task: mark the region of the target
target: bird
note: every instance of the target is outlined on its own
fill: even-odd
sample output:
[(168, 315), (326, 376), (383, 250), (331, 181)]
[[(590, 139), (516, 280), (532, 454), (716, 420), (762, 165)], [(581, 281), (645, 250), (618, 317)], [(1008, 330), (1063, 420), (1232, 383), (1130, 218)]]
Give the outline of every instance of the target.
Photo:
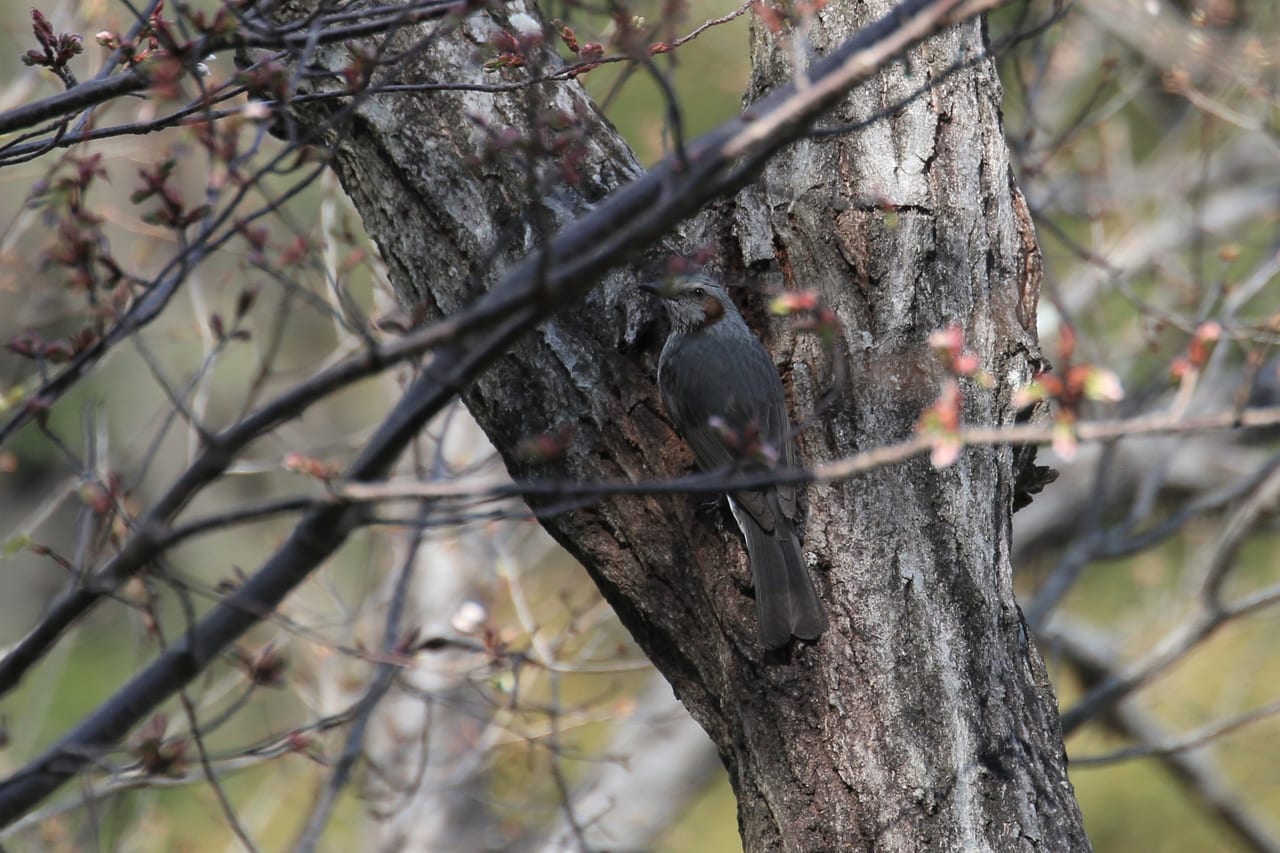
[[(771, 463), (771, 454), (788, 469), (796, 466), (796, 455), (783, 385), (772, 360), (759, 339), (752, 333), (722, 283), (705, 273), (639, 286), (660, 298), (672, 328), (659, 356), (658, 386), (665, 409), (702, 470), (758, 469)], [(794, 637), (816, 641), (829, 625), (804, 561), (798, 524), (797, 489), (793, 483), (734, 490), (727, 495), (730, 509), (744, 538), (753, 576), (760, 639), (766, 649), (782, 649)]]

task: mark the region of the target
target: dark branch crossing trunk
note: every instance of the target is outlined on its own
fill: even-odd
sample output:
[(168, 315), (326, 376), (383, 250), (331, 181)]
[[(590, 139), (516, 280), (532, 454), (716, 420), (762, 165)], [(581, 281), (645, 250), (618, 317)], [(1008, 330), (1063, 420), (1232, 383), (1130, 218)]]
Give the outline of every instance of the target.
[[(736, 791), (747, 850), (1082, 850), (1088, 847), (1066, 769), (1054, 694), (1013, 597), (1009, 557), (1016, 472), (1012, 449), (974, 447), (944, 470), (921, 458), (844, 483), (809, 488), (805, 549), (832, 623), (821, 641), (765, 654), (758, 642), (745, 553), (729, 527), (685, 497), (625, 496), (549, 519), (547, 529), (584, 564), (628, 628), (718, 746)], [(1001, 87), (985, 51), (984, 25), (974, 21), (935, 36), (849, 95), (820, 126), (867, 125), (798, 143), (773, 160), (755, 186), (699, 217), (521, 341), (466, 392), (465, 401), (518, 478), (646, 479), (682, 473), (691, 463), (657, 400), (653, 309), (633, 288), (669, 254), (709, 246), (726, 279), (818, 290), (844, 323), (839, 355), (766, 316), (758, 294), (739, 300), (776, 358), (798, 420), (806, 420), (842, 373), (835, 396), (797, 437), (804, 461), (819, 462), (907, 437), (946, 376), (926, 343), (930, 333), (955, 322), (995, 383), (990, 390), (964, 383), (965, 420), (989, 426), (1014, 422), (1013, 392), (1039, 365), (1034, 318), (1041, 269), (1033, 228), (1010, 171), (1001, 124)], [(575, 82), (555, 82), (505, 94), (434, 92), (370, 98), (333, 142), (338, 173), (379, 244), (403, 300), (431, 317), (453, 312), (562, 225), (639, 172), (634, 157)], [(396, 69), (399, 80), (519, 80), (526, 72), (483, 73), (473, 59), (495, 25), (475, 15)], [(491, 133), (513, 128), (527, 139), (549, 134), (556, 114), (580, 123), (571, 181), (553, 161), (527, 169), (522, 155), (481, 157)], [(790, 44), (758, 23), (753, 30), (750, 101), (794, 79)], [(890, 7), (837, 1), (821, 9), (808, 36), (819, 57)], [(552, 466), (517, 457), (520, 439), (573, 426), (568, 454)], [(312, 61), (339, 71), (351, 61), (350, 45), (322, 46)], [(324, 107), (298, 110), (304, 128), (328, 119)], [(424, 34), (409, 28), (394, 41), (406, 48)], [(521, 8), (510, 3), (492, 13), (499, 23)]]

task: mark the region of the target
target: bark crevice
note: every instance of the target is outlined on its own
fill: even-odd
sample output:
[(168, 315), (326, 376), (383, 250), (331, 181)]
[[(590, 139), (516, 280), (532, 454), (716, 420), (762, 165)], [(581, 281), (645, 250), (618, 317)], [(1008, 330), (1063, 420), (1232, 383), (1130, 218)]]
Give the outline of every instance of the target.
[[(720, 750), (738, 796), (740, 828), (747, 850), (1083, 850), (1089, 848), (1066, 774), (1053, 694), (1016, 609), (1010, 577), (1009, 518), (1014, 498), (1014, 456), (1007, 448), (972, 448), (941, 472), (922, 459), (809, 490), (806, 552), (813, 552), (832, 627), (821, 641), (766, 655), (755, 642), (754, 603), (742, 592), (742, 543), (683, 498), (621, 497), (546, 520), (546, 528), (583, 563), (619, 616)], [(864, 122), (917, 90), (923, 68), (935, 85), (886, 116), (844, 136), (800, 141), (769, 163), (759, 184), (694, 220), (510, 350), (464, 395), (468, 406), (518, 478), (645, 479), (682, 474), (689, 464), (658, 402), (655, 379), (658, 336), (634, 286), (673, 253), (713, 247), (713, 265), (819, 292), (843, 322), (849, 373), (837, 400), (798, 436), (803, 459), (814, 463), (911, 436), (921, 409), (935, 401), (945, 372), (926, 344), (930, 332), (958, 322), (997, 386), (964, 385), (966, 419), (975, 423), (1012, 423), (1012, 391), (1039, 367), (1033, 314), (1041, 270), (1032, 225), (1012, 179), (999, 118), (1000, 85), (989, 62), (952, 67), (984, 49), (980, 23), (947, 30), (849, 95), (830, 117), (833, 124)], [(545, 165), (547, 224), (561, 225), (636, 173), (634, 158), (573, 81), (537, 90), (466, 99), (454, 93), (423, 94), (370, 104), (335, 144), (336, 168), (373, 234), (404, 301), (435, 317), (472, 301), (480, 271), (488, 279), (519, 261), (537, 243), (537, 229), (516, 228), (527, 172), (517, 158), (475, 161), (484, 124), (534, 134), (526, 97), (538, 96), (583, 121), (578, 184), (558, 183)], [(763, 336), (774, 352), (789, 354), (783, 373), (798, 421), (816, 409), (833, 355), (776, 319)], [(466, 37), (444, 36), (398, 71), (405, 79), (490, 79), (470, 62)], [(815, 21), (809, 38), (821, 56), (889, 7), (876, 4), (829, 3)], [(790, 50), (759, 25), (752, 33), (753, 98), (790, 81)], [(574, 429), (563, 461), (534, 464), (514, 451), (522, 439), (567, 425)]]

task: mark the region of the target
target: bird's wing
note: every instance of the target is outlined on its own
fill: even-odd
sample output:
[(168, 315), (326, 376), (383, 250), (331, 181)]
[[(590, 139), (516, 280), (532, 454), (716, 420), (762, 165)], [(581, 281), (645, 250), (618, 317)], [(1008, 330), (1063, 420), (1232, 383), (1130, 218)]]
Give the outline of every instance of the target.
[[(799, 466), (799, 460), (794, 441), (793, 430), (784, 396), (780, 396), (774, 405), (769, 406), (766, 410), (765, 424), (762, 433), (770, 444), (778, 450), (778, 468), (793, 469)], [(797, 500), (798, 486), (793, 483), (779, 483), (776, 487), (779, 506), (784, 516), (793, 522), (797, 520), (799, 515)]]
[[(729, 429), (743, 431), (754, 423), (760, 431), (760, 437), (778, 451), (780, 466), (793, 467), (795, 463), (794, 447), (790, 439), (791, 427), (782, 386), (772, 362), (762, 347), (753, 348), (736, 359), (717, 358), (717, 351), (693, 341), (683, 350), (663, 359), (661, 383), (664, 405), (692, 451), (699, 468), (713, 470), (738, 465), (748, 470), (760, 468), (759, 464), (739, 457), (725, 442), (720, 430), (712, 426), (712, 418), (720, 418)], [(785, 484), (773, 489), (734, 492), (734, 497), (764, 530), (772, 532), (777, 528), (776, 510), (780, 509), (786, 519), (793, 521), (797, 518), (795, 485)], [(769, 499), (769, 491), (777, 491), (776, 502)]]

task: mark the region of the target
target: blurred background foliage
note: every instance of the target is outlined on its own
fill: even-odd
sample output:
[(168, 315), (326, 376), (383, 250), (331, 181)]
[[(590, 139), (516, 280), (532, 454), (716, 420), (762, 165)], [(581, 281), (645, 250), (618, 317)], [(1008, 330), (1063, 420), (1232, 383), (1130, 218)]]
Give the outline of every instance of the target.
[[(1275, 68), (1279, 13), (1272, 3), (1197, 0), (1171, 5), (1098, 1), (1057, 7), (1040, 1), (1004, 9), (989, 22), (1005, 85), (1005, 118), (1018, 181), (1036, 217), (1046, 267), (1040, 329), (1045, 353), (1055, 361), (1064, 323), (1075, 329), (1081, 358), (1116, 370), (1130, 393), (1118, 413), (1140, 413), (1178, 390), (1170, 369), (1205, 322), (1220, 321), (1226, 330), (1205, 383), (1189, 392), (1192, 407), (1221, 408), (1274, 337), (1280, 179)], [(193, 390), (192, 405), (212, 427), (232, 421), (250, 393), (262, 398), (358, 347), (394, 309), (373, 248), (334, 182), (326, 176), (289, 201), (270, 222), (267, 252), (286, 275), (271, 281), (235, 241), (199, 265), (166, 315), (0, 454), (1, 646), (18, 640), (68, 575), (31, 544), (69, 548), (92, 522), (83, 468), (114, 471), (127, 481), (132, 503), (142, 506), (187, 463), (198, 437), (173, 417), (159, 376)], [(530, 650), (536, 633), (565, 671), (473, 659), (464, 668), (469, 697), (484, 707), (486, 802), (497, 847), (557, 818), (560, 773), (570, 784), (604, 760), (615, 721), (628, 719), (650, 672), (581, 571), (513, 506), (508, 518), (477, 518), (427, 532), (441, 550), (468, 539), (483, 617), (505, 649)], [(286, 606), (287, 620), (258, 627), (241, 645), (246, 661), (276, 655), (283, 670), (272, 680), (243, 660), (226, 659), (191, 688), (205, 714), (235, 713), (206, 736), (211, 755), (246, 759), (224, 784), (245, 826), (264, 849), (284, 849), (297, 834), (340, 746), (340, 733), (305, 729), (348, 706), (369, 680), (387, 581), (403, 557), (404, 529), (390, 523), (358, 534)], [(282, 517), (194, 539), (166, 556), (169, 570), (189, 585), (189, 604), (144, 578), (92, 614), (4, 704), (0, 775), (11, 773), (100, 702), (187, 624), (186, 605), (202, 613), (240, 570), (250, 572), (292, 526)], [(1188, 617), (1200, 567), (1220, 535), (1228, 507), (1199, 515), (1156, 546), (1130, 556), (1089, 560), (1058, 610), (1063, 619), (1106, 631), (1122, 662), (1139, 658)], [(76, 791), (64, 791), (46, 819), (7, 841), (16, 849), (222, 850), (235, 843), (213, 793), (191, 775), (100, 800), (88, 816)], [(1098, 851), (1243, 850), (1215, 813), (1155, 757), (1072, 768), (1090, 836)], [(1273, 609), (1223, 628), (1131, 700), (1171, 733), (1187, 732), (1277, 701), (1280, 627)], [(59, 235), (33, 199), (60, 153), (0, 170), (0, 341), (31, 332), (53, 340), (91, 322), (96, 308), (45, 260)], [(348, 459), (397, 394), (402, 375), (364, 382), (267, 438), (188, 511), (197, 516), (270, 495), (314, 491), (314, 484), (285, 463), (293, 451), (337, 465)], [(141, 221), (147, 205), (129, 201), (142, 169), (171, 156), (185, 197), (205, 194), (211, 164), (188, 128), (81, 145), (73, 156), (101, 155), (103, 174), (86, 197), (114, 257), (139, 275), (154, 273), (176, 249), (173, 231)], [(1081, 503), (1055, 500), (1053, 485), (1016, 524), (1028, 534), (1015, 562), (1023, 600), (1031, 599), (1091, 524), (1116, 523), (1130, 514), (1145, 462), (1112, 466), (1087, 447), (1074, 460), (1046, 460), (1084, 482), (1105, 469), (1112, 480)], [(686, 134), (694, 137), (739, 112), (748, 74), (746, 14), (657, 59), (679, 97)], [(1280, 839), (1280, 721), (1272, 714), (1198, 747), (1228, 791)], [(620, 62), (588, 73), (583, 80), (646, 165), (667, 153), (661, 90), (648, 74)], [(661, 850), (739, 850), (732, 794), (722, 771), (674, 822)], [(55, 92), (59, 81), (18, 61), (31, 42), (28, 8), (0, 8), (0, 111)], [(122, 3), (64, 1), (42, 10), (61, 29), (85, 34), (84, 77), (104, 59), (91, 34), (129, 26)], [(1205, 472), (1252, 467), (1269, 446), (1216, 439), (1210, 446), (1173, 440), (1161, 452)], [(1249, 540), (1231, 582), (1248, 591), (1278, 581), (1274, 523)], [(359, 849), (369, 803), (359, 785), (345, 793), (323, 843), (327, 850)], [(1073, 759), (1133, 745), (1102, 715), (1073, 732), (1066, 745)], [(1064, 710), (1083, 695), (1077, 671), (1059, 653), (1050, 630), (1041, 640)], [(229, 324), (246, 289), (258, 302), (244, 323), (251, 339), (220, 346), (211, 316)], [(0, 394), (32, 386), (31, 362), (0, 351)], [(670, 32), (683, 33), (738, 6), (718, 0), (689, 6)], [(126, 98), (99, 112), (99, 124), (145, 117), (158, 107), (151, 99)], [(609, 42), (607, 18), (565, 14), (584, 40)], [(1160, 489), (1156, 506), (1196, 494), (1194, 473), (1177, 489)], [(456, 465), (499, 470), (491, 452), (464, 452)], [(1141, 26), (1153, 7), (1182, 25), (1168, 29)], [(669, 4), (653, 1), (634, 6), (655, 27)], [(273, 177), (257, 192), (264, 203), (296, 178)], [(174, 703), (165, 713), (168, 733), (186, 730), (182, 709)], [(457, 414), (434, 429), (429, 446), (466, 418)], [(215, 79), (234, 73), (224, 57), (210, 67)], [(192, 769), (189, 750), (174, 775)]]

